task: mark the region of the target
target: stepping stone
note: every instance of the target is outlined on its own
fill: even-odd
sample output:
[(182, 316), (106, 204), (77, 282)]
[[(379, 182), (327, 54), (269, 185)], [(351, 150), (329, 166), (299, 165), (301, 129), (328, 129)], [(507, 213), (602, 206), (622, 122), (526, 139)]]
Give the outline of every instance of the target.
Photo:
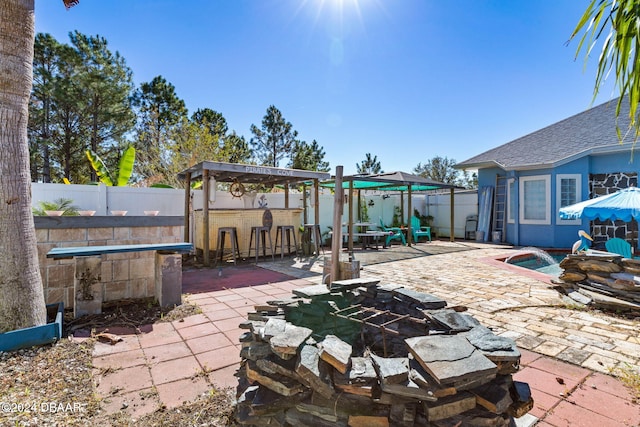
[(300, 351), (295, 370), (307, 383), (309, 387), (316, 391), (326, 398), (331, 398), (334, 393), (333, 387), (330, 383), (328, 372), (322, 367), (318, 349), (314, 346), (306, 345)]
[(427, 415), (429, 421), (431, 422), (449, 418), (475, 408), (476, 404), (476, 399), (473, 394), (466, 392), (462, 392), (458, 394), (440, 399), (436, 402), (424, 402), (424, 411)]
[(497, 370), (497, 366), (481, 353), (465, 338), (461, 336), (440, 336), (426, 336), (409, 338), (405, 340), (410, 352), (424, 369), (441, 385), (454, 385), (458, 382), (466, 382), (478, 379), (489, 381), (495, 377)]
[(361, 287), (366, 287), (364, 288), (372, 287), (378, 284), (381, 281), (377, 279), (371, 279), (358, 278), (354, 279), (351, 279), (335, 281), (331, 283), (330, 287), (331, 291), (343, 291), (354, 289)]
[(297, 326), (287, 323), (283, 332), (272, 337), (269, 342), (272, 350), (275, 354), (284, 359), (288, 359), (296, 355), (300, 346), (306, 341), (313, 331), (309, 328)]
[(427, 309), (438, 309), (446, 307), (447, 304), (446, 301), (439, 298), (433, 295), (415, 291), (410, 289), (404, 288), (400, 288), (393, 291), (394, 295), (404, 301), (410, 301), (418, 305), (419, 307)]
[(274, 336), (284, 333), (287, 322), (286, 320), (273, 318), (267, 321), (262, 331), (261, 338), (267, 341)]
[(408, 380), (409, 365), (408, 364), (408, 358), (387, 358), (371, 355), (371, 358), (378, 374), (380, 381), (384, 381), (388, 384), (401, 383)]
[(323, 341), (319, 344), (320, 354), (320, 358), (335, 368), (340, 373), (345, 374), (349, 368), (352, 351), (352, 346), (334, 335), (327, 335)]
[(331, 295), (331, 291), (324, 285), (313, 285), (315, 286), (310, 286), (302, 288), (298, 288), (293, 290), (293, 294), (299, 297), (304, 298), (310, 298), (327, 295)]
[(241, 358), (245, 358), (247, 359), (256, 361), (263, 358), (267, 357), (273, 353), (271, 347), (268, 343), (260, 342), (253, 342), (253, 343), (241, 349), (240, 354)]
[(286, 377), (276, 379), (262, 373), (257, 367), (253, 361), (249, 361), (246, 365), (246, 375), (249, 380), (257, 382), (275, 392), (283, 396), (291, 396), (305, 391), (304, 386), (298, 382)]
[(438, 323), (446, 328), (450, 331), (455, 333), (469, 331), (475, 326), (480, 324), (477, 320), (471, 316), (465, 314), (461, 314), (450, 309), (433, 312), (427, 312), (425, 313)]

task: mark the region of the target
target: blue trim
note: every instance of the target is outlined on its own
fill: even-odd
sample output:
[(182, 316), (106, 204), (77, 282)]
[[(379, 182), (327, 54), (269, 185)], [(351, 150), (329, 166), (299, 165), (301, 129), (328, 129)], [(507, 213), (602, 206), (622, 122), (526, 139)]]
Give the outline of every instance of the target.
[(56, 309), (56, 314), (55, 321), (44, 325), (31, 327), (7, 332), (0, 335), (0, 351), (13, 351), (34, 346), (52, 343), (62, 338), (63, 323), (64, 303), (60, 302), (47, 305), (47, 312), (50, 309)]

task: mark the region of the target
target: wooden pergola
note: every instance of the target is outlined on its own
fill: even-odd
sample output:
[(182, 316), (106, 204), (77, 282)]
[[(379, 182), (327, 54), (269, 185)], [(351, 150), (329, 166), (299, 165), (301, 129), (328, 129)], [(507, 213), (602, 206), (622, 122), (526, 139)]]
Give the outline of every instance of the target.
[[(401, 193), (408, 192), (408, 209), (409, 217), (413, 214), (412, 203), (411, 199), (413, 192), (419, 191), (421, 192), (442, 189), (449, 189), (451, 202), (450, 219), (451, 223), (450, 228), (450, 241), (454, 241), (454, 189), (461, 189), (461, 187), (436, 181), (416, 175), (411, 174), (404, 172), (399, 171), (395, 172), (367, 175), (356, 175), (346, 176), (342, 178), (342, 189), (349, 189), (349, 206), (353, 206), (353, 190), (365, 190), (396, 191)], [(349, 208), (348, 228), (349, 232), (348, 247), (349, 252), (353, 252), (353, 209)], [(408, 221), (407, 240), (409, 247), (412, 242), (412, 238), (411, 221)], [(334, 181), (320, 183), (321, 186), (335, 188), (335, 183)]]
[[(330, 178), (330, 173), (322, 172), (242, 164), (208, 161), (203, 161), (179, 173), (177, 177), (185, 182), (185, 216), (184, 241), (189, 242), (190, 216), (191, 210), (190, 199), (191, 183), (200, 179), (203, 183), (203, 208), (204, 230), (203, 254), (206, 266), (209, 261), (209, 204), (211, 189), (210, 181), (232, 184), (251, 184), (269, 187), (280, 185), (284, 186), (285, 200), (285, 208), (289, 208), (289, 185), (296, 183), (312, 183), (316, 200), (318, 200), (319, 181)], [(317, 202), (314, 211), (315, 224), (319, 223), (319, 207)]]

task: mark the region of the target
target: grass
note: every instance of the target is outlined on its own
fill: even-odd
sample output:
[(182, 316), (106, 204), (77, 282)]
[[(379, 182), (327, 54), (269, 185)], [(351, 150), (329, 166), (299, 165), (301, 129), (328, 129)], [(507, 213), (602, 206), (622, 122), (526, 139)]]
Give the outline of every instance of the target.
[(634, 396), (636, 402), (640, 402), (640, 372), (639, 368), (628, 363), (625, 363), (623, 367), (619, 367), (612, 370), (612, 374), (618, 377), (622, 383), (628, 387), (631, 391)]

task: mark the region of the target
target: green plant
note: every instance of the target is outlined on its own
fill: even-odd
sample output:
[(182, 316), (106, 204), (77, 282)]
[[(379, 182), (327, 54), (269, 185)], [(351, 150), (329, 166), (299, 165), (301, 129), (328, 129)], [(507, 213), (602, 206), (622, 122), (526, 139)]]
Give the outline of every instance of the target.
[(394, 213), (392, 219), (392, 227), (400, 227), (402, 224), (400, 207), (396, 206), (394, 206)]
[(630, 388), (636, 399), (640, 399), (640, 370), (626, 362), (625, 361), (624, 366), (615, 368), (611, 370), (612, 374), (617, 376), (623, 384)]
[(433, 216), (429, 215), (423, 215), (416, 209), (414, 209), (414, 214), (420, 221), (420, 225), (423, 226), (431, 226), (431, 222), (434, 220)]
[(360, 205), (360, 221), (363, 222), (368, 222), (369, 220), (368, 207), (367, 203), (365, 199), (362, 199)]
[(72, 199), (60, 198), (53, 201), (39, 201), (37, 206), (32, 208), (32, 211), (35, 216), (45, 216), (47, 215), (46, 211), (63, 211), (64, 216), (78, 216), (78, 207), (72, 205), (73, 201)]
[(332, 226), (327, 226), (326, 230), (322, 232), (321, 236), (323, 243), (324, 241), (325, 246), (331, 246), (332, 233), (333, 229)]
[(135, 160), (135, 148), (130, 144), (124, 151), (118, 165), (117, 175), (114, 179), (102, 160), (96, 153), (89, 149), (85, 153), (92, 167), (98, 176), (99, 180), (107, 186), (126, 186), (131, 177)]

